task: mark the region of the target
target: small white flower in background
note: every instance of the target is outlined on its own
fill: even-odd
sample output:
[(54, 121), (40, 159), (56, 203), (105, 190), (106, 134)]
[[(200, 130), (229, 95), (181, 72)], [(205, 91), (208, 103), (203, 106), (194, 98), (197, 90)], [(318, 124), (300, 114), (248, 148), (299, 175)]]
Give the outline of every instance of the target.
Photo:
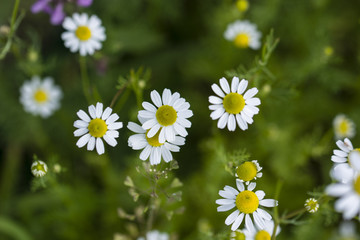
[[(160, 163), (162, 157), (165, 162), (170, 162), (173, 158), (171, 152), (180, 152), (180, 146), (185, 144), (185, 138), (179, 136), (175, 136), (175, 140), (171, 142), (164, 141), (166, 142), (160, 144), (159, 139), (160, 130), (152, 137), (150, 138), (146, 136), (147, 130), (143, 129), (140, 125), (132, 122), (129, 122), (127, 128), (136, 133), (128, 138), (128, 144), (132, 149), (137, 150), (143, 149), (140, 155), (140, 159), (144, 161), (149, 158), (151, 165), (156, 165)], [(145, 120), (139, 117), (139, 121), (143, 124)]]
[(255, 180), (258, 178), (262, 177), (262, 173), (260, 172), (262, 169), (259, 164), (257, 160), (252, 160), (254, 161), (246, 161), (236, 168), (236, 172), (235, 176), (238, 177), (241, 182), (245, 182), (247, 186), (250, 182), (250, 181)]
[(36, 160), (36, 162), (35, 160), (31, 166), (31, 170), (32, 174), (36, 177), (43, 177), (47, 172), (48, 168), (45, 162), (44, 162), (40, 160)]
[(151, 231), (146, 234), (146, 238), (142, 237), (136, 239), (138, 240), (167, 240), (169, 239), (169, 235), (166, 233), (162, 233), (156, 230), (152, 230), (154, 231)]
[(306, 200), (304, 206), (307, 211), (311, 213), (314, 213), (318, 211), (319, 205), (317, 200), (313, 198), (310, 198)]
[(234, 188), (229, 186), (225, 186), (224, 189), (219, 191), (219, 195), (225, 198), (216, 200), (216, 204), (222, 205), (217, 208), (217, 212), (224, 212), (236, 207), (237, 209), (226, 218), (225, 222), (226, 226), (232, 224), (231, 230), (234, 231), (238, 229), (244, 218), (245, 218), (245, 227), (248, 229), (253, 229), (255, 228), (252, 220), (250, 216), (251, 214), (253, 216), (255, 224), (260, 228), (265, 228), (265, 220), (270, 221), (272, 218), (270, 214), (264, 210), (258, 207), (260, 206), (265, 207), (273, 207), (277, 206), (278, 202), (273, 199), (264, 199), (265, 194), (264, 191), (260, 190), (253, 192), (254, 188), (256, 187), (256, 183), (253, 182), (249, 184), (246, 191), (244, 184), (238, 179), (236, 179), (236, 183), (238, 190)]
[(101, 24), (101, 20), (95, 15), (89, 16), (85, 13), (80, 14), (75, 12), (71, 17), (66, 17), (62, 26), (68, 31), (62, 33), (61, 37), (64, 41), (65, 46), (70, 49), (71, 52), (75, 52), (79, 51), (81, 56), (89, 55), (93, 55), (95, 51), (101, 49), (102, 45), (101, 42), (106, 39), (105, 28)]
[(334, 118), (333, 123), (335, 138), (338, 139), (350, 138), (354, 137), (356, 132), (355, 129), (355, 125), (353, 121), (345, 116), (344, 114), (339, 114)]
[(117, 130), (123, 127), (122, 122), (116, 122), (120, 117), (115, 113), (111, 114), (112, 110), (109, 106), (103, 111), (103, 103), (97, 103), (96, 106), (92, 105), (88, 107), (88, 109), (90, 116), (82, 110), (78, 110), (77, 114), (80, 119), (74, 122), (74, 127), (78, 128), (74, 133), (75, 137), (83, 136), (77, 141), (76, 145), (80, 148), (87, 144), (87, 150), (92, 151), (96, 146), (97, 153), (100, 155), (105, 152), (104, 145), (102, 138), (111, 146), (116, 146), (117, 144), (116, 138), (118, 138), (119, 134)]
[[(273, 221), (272, 220), (270, 221), (265, 221), (265, 225), (264, 228), (258, 228), (258, 227), (250, 229), (245, 229), (244, 231), (246, 238), (244, 239), (249, 240), (271, 240), (271, 237), (273, 233), (274, 229), (275, 226)], [(276, 237), (280, 232), (281, 230), (279, 226), (277, 226), (276, 231)]]
[[(349, 220), (353, 218), (357, 215), (360, 215), (360, 153), (357, 151), (352, 151), (349, 155), (349, 161), (354, 170), (354, 174), (352, 180), (350, 181), (343, 182), (331, 184), (326, 188), (325, 192), (330, 196), (339, 197), (339, 199), (335, 203), (335, 210), (339, 212), (343, 213), (343, 217), (345, 220)], [(348, 176), (343, 176), (344, 178), (348, 178)]]
[(230, 235), (230, 240), (245, 240), (245, 235), (243, 231), (239, 230), (234, 230), (236, 231), (232, 231)]
[(159, 143), (165, 143), (165, 141), (171, 142), (175, 140), (175, 135), (179, 135), (185, 138), (188, 134), (185, 128), (191, 128), (191, 122), (187, 118), (193, 117), (193, 112), (189, 109), (190, 105), (185, 99), (180, 97), (180, 94), (176, 92), (172, 94), (169, 89), (164, 89), (161, 97), (159, 93), (155, 90), (152, 91), (150, 95), (153, 102), (156, 106), (148, 102), (143, 102), (142, 105), (145, 110), (139, 111), (138, 116), (147, 120), (141, 126), (146, 130), (148, 130), (147, 135), (148, 138), (153, 138), (159, 131), (159, 138), (158, 136)]
[(245, 92), (248, 85), (248, 80), (242, 79), (239, 83), (239, 78), (233, 77), (231, 84), (231, 89), (227, 81), (224, 77), (219, 80), (221, 88), (216, 83), (211, 86), (217, 96), (210, 96), (209, 101), (212, 105), (209, 106), (209, 109), (213, 111), (210, 116), (214, 120), (219, 119), (217, 124), (218, 128), (223, 129), (227, 125), (229, 131), (235, 131), (236, 127), (236, 122), (241, 129), (244, 130), (248, 129), (248, 124), (253, 124), (253, 116), (259, 112), (259, 108), (255, 106), (261, 105), (260, 99), (253, 97), (257, 94), (258, 90), (256, 87), (250, 89)]
[(236, 46), (240, 48), (251, 48), (255, 50), (260, 48), (261, 44), (260, 39), (262, 34), (257, 29), (257, 25), (253, 24), (246, 20), (244, 21), (236, 20), (236, 21), (228, 25), (226, 30), (224, 33), (224, 37), (226, 40), (233, 41)]
[(20, 102), (23, 104), (25, 111), (30, 113), (34, 115), (39, 115), (44, 118), (46, 118), (53, 114), (53, 112), (57, 110), (60, 106), (60, 100), (62, 97), (62, 93), (61, 88), (53, 84), (53, 79), (49, 77), (45, 77), (43, 81), (37, 76), (33, 76), (31, 80), (24, 83), (20, 89)]

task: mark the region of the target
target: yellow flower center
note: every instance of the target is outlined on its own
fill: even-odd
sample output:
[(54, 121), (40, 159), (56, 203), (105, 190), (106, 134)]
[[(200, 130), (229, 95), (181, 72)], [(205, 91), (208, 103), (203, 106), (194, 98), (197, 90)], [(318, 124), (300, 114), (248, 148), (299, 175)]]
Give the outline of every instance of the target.
[(91, 35), (91, 30), (86, 26), (80, 26), (76, 29), (75, 34), (79, 40), (84, 41), (88, 41), (86, 40), (90, 39)]
[(311, 198), (307, 200), (306, 201), (305, 206), (306, 210), (312, 213), (316, 212), (318, 209), (319, 205), (316, 199), (312, 198)]
[(333, 48), (329, 46), (328, 46), (324, 48), (324, 54), (327, 56), (331, 56), (333, 53)]
[(265, 230), (261, 230), (260, 232), (259, 230), (255, 236), (255, 240), (270, 240), (271, 238), (270, 234), (266, 231)]
[(339, 132), (344, 135), (348, 132), (349, 128), (349, 124), (348, 121), (344, 120), (339, 124), (338, 128)]
[(240, 113), (243, 109), (245, 105), (245, 101), (242, 95), (237, 93), (230, 93), (225, 96), (223, 101), (223, 105), (226, 111), (227, 112), (231, 114), (236, 114)]
[(32, 170), (43, 171), (41, 172), (46, 172), (45, 167), (44, 169), (44, 165), (39, 162), (36, 163), (38, 164), (34, 166), (33, 165)]
[(259, 205), (259, 200), (255, 193), (251, 191), (247, 190), (244, 191), (239, 193), (236, 198), (236, 205), (239, 211), (244, 213), (247, 214), (253, 213), (258, 207)]
[(354, 183), (354, 189), (360, 196), (360, 176), (358, 176)]
[(239, 166), (236, 171), (237, 171), (238, 178), (244, 181), (249, 181), (253, 180), (256, 176), (257, 172), (257, 168), (255, 164), (252, 162), (245, 162)]
[(163, 126), (167, 126), (171, 125), (175, 123), (177, 118), (177, 113), (175, 109), (171, 106), (167, 105), (162, 105), (164, 106), (159, 107), (156, 113), (156, 117), (159, 124)]
[(237, 47), (242, 48), (246, 48), (250, 45), (249, 44), (250, 39), (248, 34), (244, 33), (241, 33), (237, 35), (234, 40), (234, 43)]
[(43, 103), (48, 99), (47, 94), (44, 90), (43, 90), (40, 89), (36, 91), (34, 95), (35, 102), (36, 101), (40, 103)]
[(151, 138), (147, 137), (147, 134), (149, 130), (147, 130), (146, 134), (145, 134), (147, 142), (148, 142), (150, 146), (157, 147), (158, 147), (164, 144), (165, 143), (159, 143), (159, 136), (161, 129), (152, 137)]
[(107, 125), (105, 121), (101, 119), (97, 118), (91, 120), (88, 126), (89, 133), (94, 137), (100, 137), (104, 136), (107, 131)]
[(236, 4), (237, 7), (240, 12), (245, 12), (247, 10), (249, 6), (249, 2), (246, 0), (238, 0)]
[(235, 233), (235, 237), (232, 239), (237, 240), (245, 240), (245, 234), (239, 231), (236, 231)]

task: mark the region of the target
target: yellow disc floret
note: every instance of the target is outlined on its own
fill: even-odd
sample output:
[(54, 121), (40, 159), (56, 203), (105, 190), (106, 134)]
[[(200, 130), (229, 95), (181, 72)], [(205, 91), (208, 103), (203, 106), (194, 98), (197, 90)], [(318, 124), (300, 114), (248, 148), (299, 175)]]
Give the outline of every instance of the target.
[(313, 213), (317, 212), (317, 211), (319, 207), (318, 201), (317, 200), (313, 198), (310, 198), (306, 200), (305, 205), (304, 205), (307, 211), (311, 213)]
[(160, 143), (159, 140), (159, 136), (161, 129), (152, 137), (151, 138), (147, 137), (147, 134), (149, 130), (147, 131), (145, 135), (146, 137), (146, 139), (150, 146), (154, 147), (158, 147), (164, 144), (165, 143)]
[(257, 169), (256, 165), (252, 162), (245, 162), (239, 166), (236, 171), (239, 179), (240, 179), (244, 181), (249, 181), (253, 180), (256, 176), (257, 173)]
[(227, 112), (231, 114), (236, 114), (240, 113), (243, 109), (245, 105), (245, 101), (242, 95), (237, 93), (230, 93), (225, 96), (223, 101), (223, 105), (226, 111)]
[(156, 117), (159, 124), (163, 126), (167, 126), (171, 125), (175, 123), (177, 119), (177, 113), (175, 109), (171, 106), (167, 105), (162, 105), (164, 106), (159, 107), (156, 113)]
[(236, 205), (239, 211), (243, 213), (248, 214), (252, 213), (257, 209), (258, 209), (259, 204), (259, 200), (255, 193), (251, 191), (247, 190), (244, 191), (239, 193), (236, 198)]
[(241, 33), (237, 35), (234, 40), (234, 44), (238, 47), (241, 48), (245, 48), (249, 47), (249, 44), (250, 40), (249, 35), (244, 33)]
[(360, 196), (360, 176), (358, 176), (355, 181), (354, 184), (354, 189)]
[(36, 163), (38, 164), (34, 166), (33, 165), (32, 170), (42, 171), (43, 172), (47, 172), (47, 171), (44, 166), (44, 164), (42, 164), (39, 162)]
[(47, 94), (44, 90), (43, 90), (40, 89), (36, 91), (34, 95), (34, 98), (37, 102), (42, 103), (43, 103), (48, 99)]
[(237, 7), (240, 12), (245, 12), (249, 7), (249, 2), (246, 0), (238, 0), (236, 4)]
[(231, 239), (238, 240), (245, 240), (245, 234), (243, 232), (237, 231), (235, 233), (235, 237)]
[(255, 236), (255, 240), (270, 240), (271, 238), (270, 234), (266, 231), (264, 230), (260, 230), (262, 231), (258, 231)]
[(96, 137), (100, 137), (104, 136), (107, 131), (107, 125), (105, 121), (101, 119), (97, 118), (91, 120), (88, 126), (88, 129), (91, 136)]
[(88, 41), (86, 40), (90, 39), (91, 35), (91, 30), (86, 26), (80, 26), (76, 29), (75, 34), (79, 40), (84, 41)]
[(343, 120), (339, 125), (338, 128), (339, 132), (343, 135), (346, 135), (349, 130), (349, 122), (347, 120)]

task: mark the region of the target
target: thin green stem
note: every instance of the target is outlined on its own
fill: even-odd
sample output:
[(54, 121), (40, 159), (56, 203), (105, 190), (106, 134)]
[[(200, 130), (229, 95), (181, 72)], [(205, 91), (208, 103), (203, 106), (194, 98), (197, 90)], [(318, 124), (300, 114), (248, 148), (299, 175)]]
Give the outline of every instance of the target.
[[(278, 208), (278, 206), (275, 206), (274, 211), (274, 227), (271, 240), (276, 240), (276, 232), (280, 222)], [(282, 180), (278, 180), (276, 185), (275, 198), (275, 199), (279, 199), (280, 193), (283, 185), (283, 181)]]
[(127, 84), (126, 84), (120, 88), (116, 93), (111, 102), (110, 107), (110, 108), (114, 108), (113, 107), (115, 104), (118, 98), (127, 86)]
[(82, 84), (84, 95), (89, 105), (90, 104), (92, 103), (91, 91), (90, 82), (88, 76), (87, 70), (86, 59), (85, 57), (80, 56), (79, 60), (80, 66), (80, 70), (81, 74)]

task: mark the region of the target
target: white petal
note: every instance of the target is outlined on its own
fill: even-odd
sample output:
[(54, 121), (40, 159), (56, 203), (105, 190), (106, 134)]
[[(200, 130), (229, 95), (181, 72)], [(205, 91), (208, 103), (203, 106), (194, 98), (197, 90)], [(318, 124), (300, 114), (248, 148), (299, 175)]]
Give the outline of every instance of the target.
[(233, 224), (231, 228), (232, 231), (234, 231), (238, 229), (242, 222), (244, 217), (244, 213), (241, 213), (236, 219)]
[(170, 142), (174, 141), (175, 139), (175, 132), (172, 126), (168, 126), (164, 128), (165, 130), (165, 139)]
[(98, 102), (96, 106), (96, 118), (100, 118), (103, 112), (103, 104)]
[(88, 108), (89, 113), (91, 117), (91, 118), (95, 119), (96, 117), (96, 110), (94, 105), (90, 105)]
[(164, 127), (162, 128), (161, 128), (158, 141), (160, 142), (158, 143), (164, 143), (166, 141), (165, 136), (165, 128), (166, 128), (168, 127)]
[(223, 107), (223, 105), (222, 104), (219, 104), (215, 105), (209, 105), (209, 109), (212, 110), (216, 110)]
[(87, 133), (88, 131), (88, 129), (86, 128), (80, 128), (75, 131), (74, 132), (74, 136), (77, 137), (81, 136)]
[(162, 98), (163, 104), (165, 105), (169, 105), (171, 98), (171, 92), (170, 90), (165, 88), (163, 91)]
[(226, 205), (235, 203), (235, 200), (233, 199), (217, 199), (216, 202), (216, 204), (222, 205)]
[(259, 98), (249, 98), (251, 99), (247, 99), (245, 102), (245, 103), (253, 106), (257, 106), (261, 104), (261, 102)]
[(189, 134), (188, 133), (184, 127), (177, 123), (174, 123), (173, 128), (174, 126), (174, 131), (175, 129), (176, 133), (183, 137), (185, 137)]
[(156, 117), (155, 115), (155, 112), (153, 112), (145, 110), (141, 110), (138, 112), (138, 116), (143, 117), (141, 118), (152, 119)]
[(212, 89), (215, 93), (216, 94), (221, 97), (223, 97), (221, 98), (225, 97), (225, 95), (218, 85), (216, 84), (212, 84), (211, 89), (212, 87)]
[(264, 210), (260, 208), (259, 208), (256, 210), (261, 217), (266, 220), (269, 221), (273, 218), (272, 217), (269, 213)]
[(129, 122), (127, 126), (128, 129), (136, 133), (144, 133), (147, 131), (145, 130), (139, 125), (133, 122)]
[(212, 104), (222, 104), (223, 103), (223, 99), (220, 98), (215, 96), (209, 96), (209, 102)]
[(244, 184), (242, 183), (240, 179), (236, 179), (236, 184), (239, 191), (241, 192), (245, 190)]
[(221, 129), (225, 128), (226, 125), (229, 117), (229, 114), (226, 112), (225, 112), (218, 121), (217, 126), (217, 127)]
[(224, 212), (229, 210), (235, 207), (235, 204), (227, 204), (229, 205), (224, 205), (217, 207), (217, 211), (220, 212)]
[(87, 134), (83, 136), (77, 141), (76, 145), (80, 148), (86, 145), (89, 140), (91, 136), (90, 134)]
[(350, 150), (353, 150), (353, 146), (351, 142), (347, 137), (346, 139), (345, 137), (344, 142), (348, 147)]
[(87, 128), (89, 124), (90, 123), (80, 120), (76, 120), (73, 125), (74, 127), (79, 128)]
[(277, 206), (277, 201), (273, 199), (262, 199), (264, 200), (260, 200), (259, 203), (261, 206), (268, 207), (273, 207)]
[(224, 190), (228, 191), (235, 195), (238, 195), (239, 193), (236, 189), (230, 186), (227, 186), (227, 184), (224, 188)]
[(244, 96), (242, 97), (246, 100), (249, 99), (256, 95), (258, 93), (258, 89), (254, 87), (255, 88), (252, 88), (245, 92)]
[(160, 126), (159, 124), (155, 124), (149, 131), (147, 134), (148, 137), (151, 138), (156, 135), (159, 130), (160, 130)]
[(160, 107), (162, 105), (161, 98), (159, 94), (156, 90), (153, 90), (150, 95), (153, 102), (157, 107)]
[(229, 94), (230, 92), (230, 88), (228, 82), (225, 78), (221, 78), (220, 81), (219, 79), (220, 85), (223, 90), (226, 94)]
[(349, 153), (349, 160), (352, 166), (355, 170), (359, 172), (360, 170), (360, 153), (356, 150)]
[(161, 149), (161, 154), (165, 162), (171, 162), (169, 161), (173, 160), (172, 154), (171, 153), (167, 148), (162, 146)]
[(245, 227), (251, 232), (256, 232), (254, 225), (251, 219), (249, 214), (246, 214), (245, 219)]
[(152, 147), (149, 145), (147, 146), (146, 146), (144, 150), (141, 152), (140, 157), (141, 160), (145, 160), (148, 159), (151, 152)]
[(108, 125), (108, 129), (111, 130), (115, 130), (119, 129), (123, 127), (123, 123), (121, 122), (115, 122), (113, 123)]
[(90, 118), (83, 110), (79, 110), (77, 113), (78, 117), (82, 120), (86, 122), (90, 122), (91, 119)]
[(333, 152), (336, 156), (341, 157), (347, 157), (348, 155), (349, 154), (345, 152), (340, 150), (333, 150)]
[(101, 138), (97, 138), (96, 141), (96, 149), (98, 154), (100, 155), (104, 153), (105, 151), (103, 141), (102, 142)]
[(153, 105), (148, 102), (143, 102), (142, 105), (143, 106), (145, 110), (152, 112), (154, 112), (154, 114), (157, 110)]
[(264, 198), (265, 194), (265, 192), (261, 190), (256, 191), (255, 193), (260, 201), (261, 200)]
[(149, 120), (148, 120), (142, 124), (142, 128), (146, 130), (151, 128), (157, 124), (158, 124), (156, 119), (151, 119)]
[(110, 125), (111, 124), (118, 120), (119, 118), (119, 117), (116, 113), (112, 113), (114, 114), (110, 115), (110, 117), (106, 120), (106, 124)]
[(345, 158), (340, 157), (333, 155), (331, 158), (332, 161), (336, 163), (342, 163), (347, 162), (347, 159)]
[(350, 191), (351, 191), (351, 186), (349, 185), (339, 183), (337, 184), (332, 184), (328, 186), (325, 190), (326, 194), (337, 197), (337, 196), (341, 196), (345, 194)]
[(239, 215), (240, 214), (239, 210), (236, 210), (228, 216), (225, 221), (225, 224), (228, 225), (232, 224), (236, 219)]
[(239, 84), (237, 92), (240, 94), (244, 94), (243, 93), (247, 87), (248, 83), (248, 81), (244, 79), (242, 79)]
[(346, 144), (340, 140), (339, 139), (336, 143), (336, 144), (339, 148), (345, 152), (350, 152), (350, 150)]
[(257, 211), (253, 212), (254, 221), (256, 225), (259, 229), (263, 229), (265, 227), (265, 223), (262, 217), (260, 216), (259, 215)]
[(237, 92), (237, 91), (239, 84), (239, 78), (237, 77), (233, 77), (231, 85), (231, 92), (235, 92), (233, 93)]
[(236, 114), (236, 119), (239, 126), (242, 130), (244, 130), (248, 129), (248, 126), (246, 122), (241, 116), (240, 114)]
[(227, 127), (228, 125), (228, 130), (231, 131), (235, 131), (236, 127), (236, 123), (235, 118), (233, 114), (230, 114), (228, 120)]
[(91, 137), (87, 145), (87, 150), (89, 151), (93, 151), (95, 146), (95, 137)]
[(238, 195), (234, 195), (232, 192), (221, 190), (219, 191), (219, 195), (225, 198), (230, 199), (236, 199), (236, 196)]
[[(223, 105), (217, 105), (221, 107), (211, 113), (210, 116), (213, 120), (219, 119), (225, 111), (225, 109), (221, 106)], [(216, 105), (210, 105), (213, 106), (218, 106)]]
[(112, 109), (109, 107), (107, 107), (104, 111), (101, 117), (101, 119), (105, 120), (109, 117), (112, 112)]
[(103, 137), (106, 142), (111, 146), (113, 147), (117, 145), (117, 141), (112, 137), (106, 134), (103, 136)]
[(256, 187), (256, 183), (255, 182), (251, 182), (248, 187), (247, 190), (251, 191)]

